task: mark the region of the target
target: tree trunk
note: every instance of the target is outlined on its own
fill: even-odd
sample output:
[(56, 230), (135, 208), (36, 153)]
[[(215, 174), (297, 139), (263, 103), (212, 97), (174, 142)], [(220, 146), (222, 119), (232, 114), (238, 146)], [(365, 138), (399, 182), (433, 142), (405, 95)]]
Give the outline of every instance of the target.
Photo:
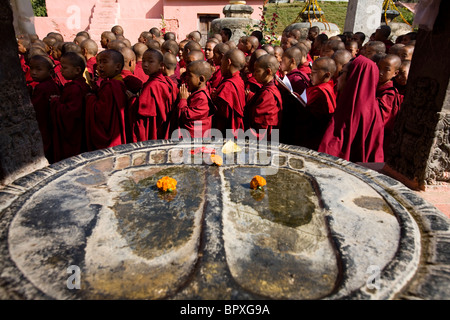
[(2, 61), (0, 64), (0, 188), (5, 185), (24, 175), (48, 165), (48, 163), (44, 156), (42, 140), (36, 119), (34, 109), (27, 90), (24, 75), (20, 65), (17, 47), (17, 42), (13, 25), (13, 14), (9, 0), (0, 0), (0, 39), (2, 39), (2, 44), (0, 47), (0, 54)]

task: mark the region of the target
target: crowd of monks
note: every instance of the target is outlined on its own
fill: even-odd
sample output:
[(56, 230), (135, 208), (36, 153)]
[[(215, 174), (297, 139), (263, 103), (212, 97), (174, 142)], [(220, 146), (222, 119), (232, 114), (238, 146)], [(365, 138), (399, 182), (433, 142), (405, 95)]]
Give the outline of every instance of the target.
[(310, 28), (306, 39), (297, 28), (282, 35), (280, 46), (264, 43), (263, 34), (258, 31), (240, 38), (238, 44), (231, 41), (231, 30), (225, 29), (209, 38), (204, 46), (200, 45), (202, 35), (195, 30), (178, 42), (174, 32), (162, 33), (156, 28), (143, 32), (134, 45), (126, 38), (122, 27), (116, 26), (101, 35), (101, 49), (86, 31), (78, 33), (73, 41), (65, 41), (60, 33), (52, 32), (41, 40), (35, 35), (20, 35), (17, 40), (20, 60), (41, 134), (46, 158), (52, 163), (86, 152), (139, 141), (193, 137), (209, 138), (212, 129), (219, 130), (226, 137), (251, 133), (257, 139), (271, 140), (276, 132), (280, 142), (305, 147), (355, 162), (383, 162), (385, 150), (389, 145), (395, 121), (403, 100), (416, 37), (414, 31), (397, 38), (394, 44), (389, 39), (391, 29), (383, 24), (367, 39), (363, 33), (346, 33), (330, 37), (315, 27)]

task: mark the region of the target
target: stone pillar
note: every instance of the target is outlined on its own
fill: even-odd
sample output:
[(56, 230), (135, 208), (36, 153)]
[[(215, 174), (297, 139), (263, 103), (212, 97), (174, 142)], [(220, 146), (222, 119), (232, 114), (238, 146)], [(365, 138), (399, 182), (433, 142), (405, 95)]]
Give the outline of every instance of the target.
[(432, 31), (419, 29), (413, 57), (408, 79), (407, 91), (395, 125), (391, 146), (385, 156), (386, 164), (384, 170), (394, 176), (396, 172), (404, 179), (404, 183), (414, 189), (425, 190), (427, 185), (446, 184), (450, 181), (450, 143), (449, 139), (450, 123), (450, 87), (449, 83), (450, 71), (450, 61), (447, 53), (450, 49), (449, 35), (450, 31), (450, 1), (441, 1), (439, 12)]
[(363, 32), (366, 36), (367, 40), (374, 31), (380, 26), (381, 22), (381, 17), (383, 0), (349, 0), (347, 9), (347, 13), (344, 28), (344, 32)]
[(11, 6), (8, 0), (0, 0), (0, 37), (2, 41), (0, 48), (0, 55), (2, 58), (2, 63), (0, 63), (0, 188), (16, 179), (37, 169), (44, 167), (48, 163), (44, 156), (42, 141), (35, 116), (35, 113), (25, 83), (25, 79), (20, 64), (17, 48), (17, 43), (13, 23), (13, 15)]

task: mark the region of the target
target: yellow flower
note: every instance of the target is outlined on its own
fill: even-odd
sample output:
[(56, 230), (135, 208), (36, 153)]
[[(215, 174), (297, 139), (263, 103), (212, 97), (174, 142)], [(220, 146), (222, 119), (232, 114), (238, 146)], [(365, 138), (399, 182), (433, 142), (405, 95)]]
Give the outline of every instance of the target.
[(157, 181), (157, 188), (162, 191), (167, 192), (171, 192), (175, 190), (176, 190), (177, 181), (174, 179), (167, 176), (164, 177)]
[(258, 176), (253, 177), (253, 178), (250, 183), (250, 188), (253, 189), (260, 189), (264, 186), (266, 185), (266, 181), (263, 177), (256, 175)]
[(221, 166), (223, 164), (223, 160), (221, 156), (214, 154), (212, 154), (211, 157), (212, 164), (214, 164), (218, 166)]

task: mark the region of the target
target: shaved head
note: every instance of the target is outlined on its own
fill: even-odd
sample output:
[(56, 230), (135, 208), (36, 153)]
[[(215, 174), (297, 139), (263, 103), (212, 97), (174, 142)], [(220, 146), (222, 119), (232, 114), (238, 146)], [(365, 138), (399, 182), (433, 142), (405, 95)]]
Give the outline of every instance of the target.
[(198, 42), (191, 40), (187, 42), (184, 47), (184, 50), (193, 51), (201, 51), (202, 49), (201, 45)]
[(134, 61), (136, 60), (136, 56), (133, 50), (127, 47), (120, 49), (120, 53), (123, 55), (125, 64), (129, 63), (130, 61)]
[(147, 39), (146, 44), (149, 49), (155, 49), (159, 50), (161, 49), (161, 45), (159, 41), (152, 39)]
[(144, 54), (144, 56), (146, 56), (150, 55), (157, 59), (158, 62), (163, 63), (164, 58), (162, 52), (158, 50), (154, 49), (148, 49)]
[(187, 55), (186, 60), (186, 64), (188, 64), (194, 61), (204, 61), (205, 57), (202, 51), (196, 50), (192, 51), (190, 51)]
[(108, 49), (113, 49), (119, 51), (123, 50), (122, 49), (127, 47), (126, 43), (121, 40), (115, 40), (108, 42)]
[(265, 55), (269, 55), (266, 50), (261, 49), (257, 49), (251, 56), (248, 67), (250, 72), (253, 72), (254, 70), (254, 65), (255, 63), (261, 56)]
[(347, 50), (338, 50), (333, 54), (332, 58), (335, 62), (340, 64), (343, 65), (344, 65), (349, 62), (352, 58), (352, 57), (351, 53)]
[(247, 42), (249, 42), (252, 46), (252, 48), (256, 50), (259, 46), (260, 43), (257, 37), (253, 36), (249, 36), (248, 38), (247, 36)]
[(163, 57), (163, 63), (165, 67), (169, 70), (175, 70), (177, 66), (177, 60), (175, 55), (169, 52), (166, 52)]
[(246, 62), (245, 55), (241, 50), (237, 49), (233, 49), (228, 51), (224, 54), (224, 59), (228, 59), (231, 61), (231, 65), (232, 65), (239, 70), (242, 70), (245, 66)]
[(112, 27), (111, 32), (113, 32), (117, 37), (118, 35), (122, 36), (124, 35), (124, 31), (122, 27), (119, 25), (117, 25)]
[(147, 45), (146, 45), (142, 43), (136, 43), (133, 47), (133, 51), (135, 52), (137, 60), (138, 59), (142, 59), (142, 58), (144, 54), (148, 49)]
[(102, 37), (110, 41), (116, 40), (116, 36), (113, 32), (109, 31), (106, 31), (102, 33), (101, 36)]
[(81, 73), (85, 70), (86, 66), (86, 62), (83, 56), (78, 53), (72, 52), (68, 52), (64, 54), (63, 54), (61, 58), (62, 59), (64, 59), (67, 63), (68, 61), (70, 65), (74, 67), (78, 67), (81, 69)]
[(399, 69), (402, 64), (402, 62), (399, 56), (392, 54), (387, 54), (385, 57), (380, 60), (389, 61), (390, 65), (392, 65), (396, 70)]
[(259, 67), (265, 69), (270, 69), (273, 75), (275, 75), (279, 68), (279, 64), (278, 60), (275, 58), (276, 57), (266, 53), (258, 58), (255, 63), (256, 65), (257, 63)]
[(204, 61), (194, 61), (187, 65), (187, 70), (188, 68), (189, 72), (194, 74), (198, 76), (204, 76), (206, 81), (210, 79), (212, 75), (212, 71), (211, 66), (208, 62)]
[(121, 69), (123, 69), (124, 63), (124, 57), (119, 51), (112, 49), (108, 49), (99, 53), (100, 56), (106, 55), (112, 59), (115, 64), (119, 64), (121, 65)]
[(268, 44), (265, 44), (260, 48), (264, 50), (269, 54), (274, 55), (275, 53), (275, 51), (272, 45)]
[(287, 57), (289, 60), (294, 59), (296, 66), (298, 66), (302, 61), (305, 56), (301, 49), (297, 47), (291, 47), (284, 51), (283, 56)]
[(322, 70), (326, 72), (330, 72), (331, 76), (332, 74), (333, 76), (336, 71), (336, 65), (333, 59), (332, 59), (328, 57), (321, 57), (317, 59), (316, 59), (313, 64), (314, 65), (320, 70)]
[(179, 51), (179, 47), (176, 41), (172, 40), (167, 40), (162, 44), (161, 49), (164, 52), (169, 52), (176, 55)]

